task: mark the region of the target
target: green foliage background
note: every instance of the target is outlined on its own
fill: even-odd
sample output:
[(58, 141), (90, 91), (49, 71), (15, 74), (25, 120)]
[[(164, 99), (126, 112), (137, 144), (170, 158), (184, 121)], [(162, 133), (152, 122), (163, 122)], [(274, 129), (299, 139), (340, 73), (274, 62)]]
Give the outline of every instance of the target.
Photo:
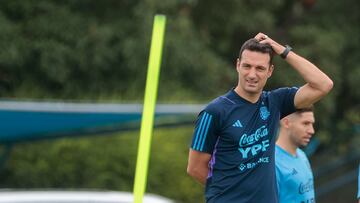
[[(1, 169), (0, 176), (1, 180), (0, 187), (5, 188), (47, 188), (70, 189), (96, 189), (126, 191), (132, 191), (136, 159), (139, 131), (118, 135), (114, 134), (110, 134), (106, 136), (96, 136), (83, 138), (63, 139), (56, 141), (44, 141), (33, 143), (25, 143), (19, 144), (13, 149), (11, 157), (8, 161), (5, 168)], [(174, 129), (159, 129), (154, 132), (150, 158), (147, 192), (158, 194), (173, 198), (180, 202), (203, 202), (203, 190), (201, 186), (190, 178), (186, 173), (188, 147), (192, 132), (192, 127), (183, 127)]]
[[(155, 0), (106, 0), (102, 1), (88, 0), (0, 0), (0, 97), (14, 99), (43, 99), (130, 102), (141, 102), (143, 97), (153, 15), (161, 12), (168, 17), (158, 97), (162, 103), (183, 102), (194, 103), (206, 103), (236, 85), (237, 78), (234, 66), (240, 46), (246, 40), (261, 31), (283, 44), (291, 44), (295, 51), (315, 63), (335, 81), (335, 87), (331, 93), (316, 105), (317, 135), (327, 153), (338, 155), (359, 150), (360, 102), (360, 69), (359, 65), (360, 53), (359, 23), (360, 19), (360, 3), (355, 0), (342, 0), (315, 1), (313, 7), (308, 7), (299, 0), (277, 0), (273, 1), (257, 0), (169, 0), (165, 1)], [(100, 188), (106, 189), (132, 190), (138, 132), (132, 132), (101, 136), (17, 144), (9, 161), (0, 172), (0, 187), (13, 187)], [(188, 145), (192, 132), (192, 126), (182, 128), (156, 130), (153, 143), (148, 186), (148, 191), (164, 195), (185, 202), (202, 202), (202, 188), (185, 175)], [(266, 88), (270, 89), (282, 86), (300, 86), (303, 80), (283, 61), (276, 59), (275, 71)]]

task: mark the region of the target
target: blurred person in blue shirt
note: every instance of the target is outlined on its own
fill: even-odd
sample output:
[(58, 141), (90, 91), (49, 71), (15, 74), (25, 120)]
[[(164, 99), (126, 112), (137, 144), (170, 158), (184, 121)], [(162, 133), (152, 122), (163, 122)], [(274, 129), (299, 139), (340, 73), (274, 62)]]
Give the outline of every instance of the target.
[(359, 165), (359, 169), (358, 182), (358, 192), (357, 196), (358, 200), (358, 203), (360, 203), (360, 163)]
[(278, 189), (279, 203), (314, 203), (315, 199), (313, 175), (309, 161), (305, 154), (299, 147), (306, 147), (314, 133), (314, 129), (313, 125), (315, 120), (312, 108), (297, 110), (297, 111), (283, 118), (280, 123), (280, 129), (278, 139), (276, 142), (275, 156), (276, 170), (276, 174)]

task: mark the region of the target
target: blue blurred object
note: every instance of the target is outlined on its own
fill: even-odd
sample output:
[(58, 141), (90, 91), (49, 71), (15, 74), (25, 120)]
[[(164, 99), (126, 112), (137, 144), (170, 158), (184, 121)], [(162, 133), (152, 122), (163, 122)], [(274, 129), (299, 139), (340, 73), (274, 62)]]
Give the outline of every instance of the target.
[[(0, 143), (9, 143), (27, 141), (38, 139), (47, 139), (67, 136), (84, 135), (133, 129), (138, 129), (140, 125), (142, 110), (142, 105), (138, 104), (106, 104), (82, 103), (37, 102), (0, 101)], [(159, 104), (156, 109), (156, 116), (155, 125), (161, 126), (188, 122), (192, 122), (196, 119), (194, 115), (200, 111), (203, 105), (185, 105), (177, 104), (169, 105)]]

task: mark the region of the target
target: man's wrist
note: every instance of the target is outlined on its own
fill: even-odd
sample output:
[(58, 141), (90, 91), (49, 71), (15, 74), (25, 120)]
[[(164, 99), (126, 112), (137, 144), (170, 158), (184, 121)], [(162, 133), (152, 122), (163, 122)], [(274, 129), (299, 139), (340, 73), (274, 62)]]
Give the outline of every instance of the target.
[(280, 55), (283, 59), (286, 59), (287, 56), (292, 49), (293, 48), (288, 45), (285, 45), (285, 49), (284, 50)]

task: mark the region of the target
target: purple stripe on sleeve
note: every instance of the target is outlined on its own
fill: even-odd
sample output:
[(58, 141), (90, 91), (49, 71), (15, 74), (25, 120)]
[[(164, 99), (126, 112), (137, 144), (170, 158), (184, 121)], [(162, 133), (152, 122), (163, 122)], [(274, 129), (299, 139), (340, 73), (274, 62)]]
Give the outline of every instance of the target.
[(219, 140), (219, 136), (218, 138), (215, 145), (214, 150), (212, 154), (211, 160), (209, 162), (209, 168), (208, 177), (206, 178), (212, 177), (213, 173), (213, 166), (215, 165), (216, 159), (216, 155), (215, 157), (217, 150), (216, 150)]

